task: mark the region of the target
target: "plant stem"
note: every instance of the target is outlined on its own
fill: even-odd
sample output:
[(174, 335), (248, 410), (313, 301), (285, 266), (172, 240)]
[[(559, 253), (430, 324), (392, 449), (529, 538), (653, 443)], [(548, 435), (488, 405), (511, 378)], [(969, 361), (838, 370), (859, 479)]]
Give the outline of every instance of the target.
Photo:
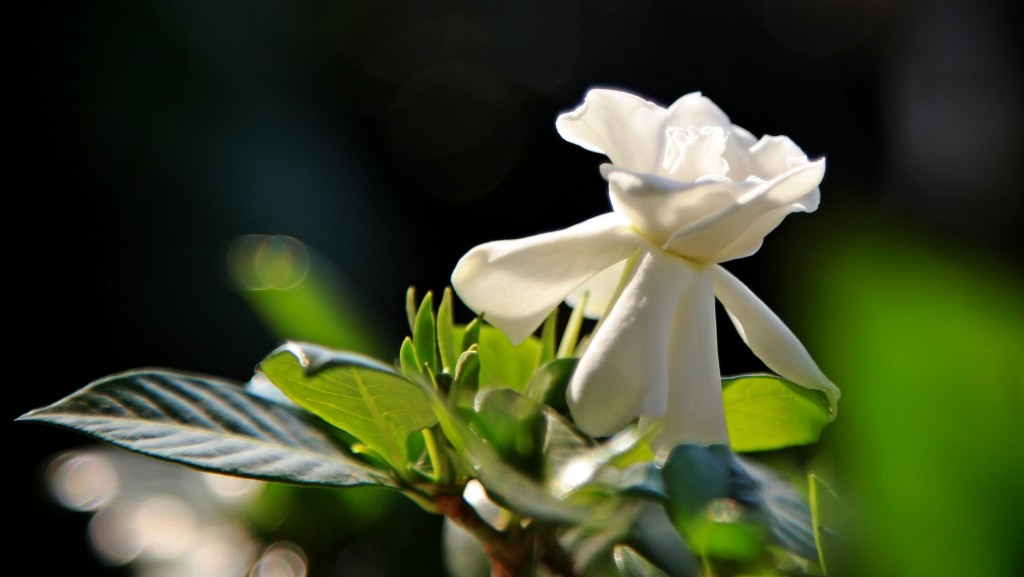
[(507, 530), (501, 532), (481, 518), (475, 509), (466, 502), (460, 494), (434, 494), (434, 500), (437, 510), (469, 533), (481, 543), (490, 561), (492, 577), (532, 577), (536, 559), (540, 561), (555, 575), (563, 577), (577, 577), (570, 556), (560, 547), (552, 532), (546, 537), (538, 538), (537, 532), (528, 526), (524, 528), (516, 518), (511, 521)]

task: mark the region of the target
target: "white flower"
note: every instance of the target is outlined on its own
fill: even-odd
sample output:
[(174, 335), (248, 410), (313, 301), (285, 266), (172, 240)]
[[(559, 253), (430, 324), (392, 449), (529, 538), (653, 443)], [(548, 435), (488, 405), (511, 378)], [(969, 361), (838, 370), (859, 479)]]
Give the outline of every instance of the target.
[(724, 305), (744, 341), (769, 368), (795, 383), (825, 392), (834, 406), (840, 394), (788, 328), (745, 285), (717, 264), (756, 253), (765, 236), (790, 213), (815, 211), (819, 202), (818, 186), (824, 174), (825, 160), (812, 161), (784, 135), (755, 138), (699, 93), (686, 94), (666, 110), (629, 93), (598, 89), (589, 92), (582, 106), (559, 117), (555, 126), (564, 139), (609, 157), (612, 163), (601, 166), (614, 210), (567, 229), (516, 240), (490, 242), (474, 248), (461, 259), (452, 275), (453, 286), (464, 302), (517, 342), (524, 340), (563, 299), (575, 306), (584, 290), (589, 293), (585, 313), (591, 317), (600, 316), (615, 297), (615, 287), (632, 255), (637, 257), (629, 278), (583, 355), (569, 385), (568, 400), (575, 421), (582, 430), (594, 436), (612, 435), (637, 417), (665, 418), (658, 444), (665, 447), (678, 442), (727, 442), (716, 340), (714, 297)]

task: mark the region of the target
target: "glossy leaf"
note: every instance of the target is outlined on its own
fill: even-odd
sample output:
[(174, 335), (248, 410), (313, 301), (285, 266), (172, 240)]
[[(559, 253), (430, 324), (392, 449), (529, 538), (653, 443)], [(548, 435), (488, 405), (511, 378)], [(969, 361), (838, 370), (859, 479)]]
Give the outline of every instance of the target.
[(764, 535), (764, 527), (756, 483), (736, 465), (729, 448), (723, 445), (702, 446), (698, 445), (680, 445), (673, 449), (663, 469), (665, 487), (669, 497), (667, 510), (676, 528), (698, 555), (745, 562), (753, 560), (760, 554)]
[(550, 406), (564, 414), (568, 411), (566, 396), (566, 391), (569, 381), (578, 362), (577, 358), (563, 358), (553, 360), (540, 367), (530, 380), (525, 390), (525, 394), (536, 401)]
[(600, 470), (618, 457), (631, 451), (639, 444), (648, 439), (652, 429), (650, 425), (645, 426), (635, 425), (621, 432), (598, 446), (577, 450), (570, 458), (560, 463), (550, 476), (552, 491), (556, 496), (563, 497), (591, 481)]
[[(785, 480), (766, 467), (750, 459), (739, 457), (734, 462), (748, 474), (753, 486), (749, 492), (758, 494), (756, 506), (764, 512), (767, 528), (772, 539), (787, 551), (812, 561), (818, 558), (812, 520), (812, 513), (807, 501)], [(733, 492), (737, 491), (734, 483)]]
[(539, 477), (541, 452), (544, 442), (546, 423), (541, 414), (541, 406), (528, 397), (508, 388), (498, 388), (482, 391), (477, 395), (474, 414), (471, 423), (472, 429), (495, 449), (504, 461), (533, 477)]
[(816, 442), (829, 420), (828, 403), (817, 393), (775, 376), (758, 374), (723, 379), (723, 399), (730, 439), (734, 451), (743, 452), (773, 450)]
[(616, 568), (620, 577), (669, 577), (667, 573), (663, 572), (630, 547), (623, 545), (617, 545), (613, 551), (613, 556)]
[(392, 485), (387, 474), (357, 460), (335, 445), (322, 423), (285, 406), (248, 393), (236, 383), (208, 376), (151, 369), (142, 369), (105, 377), (52, 405), (32, 411), (18, 420), (51, 424), (71, 429), (135, 452), (217, 473), (274, 481), (321, 486)]
[(311, 344), (292, 342), (279, 347), (261, 363), (260, 368), (270, 380), (294, 401), (326, 421), (352, 435), (376, 453), (382, 456), (397, 470), (405, 471), (409, 459), (407, 443), (409, 435), (434, 424), (437, 420), (423, 391), (392, 368), (360, 355), (330, 350)]

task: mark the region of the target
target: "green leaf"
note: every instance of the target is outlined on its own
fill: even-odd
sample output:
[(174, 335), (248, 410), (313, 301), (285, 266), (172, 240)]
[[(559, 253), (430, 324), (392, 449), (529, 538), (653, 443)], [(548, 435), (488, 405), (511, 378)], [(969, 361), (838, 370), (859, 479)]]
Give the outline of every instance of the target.
[(838, 514), (842, 509), (842, 503), (838, 496), (821, 477), (814, 474), (809, 474), (809, 496), (815, 543), (818, 555), (818, 559), (825, 576), (830, 574), (830, 566), (834, 569), (836, 565), (836, 554), (840, 544), (838, 528)]
[(459, 352), (456, 348), (453, 329), (452, 292), (451, 287), (446, 287), (437, 314), (437, 340), (443, 371), (453, 375)]
[(524, 390), (529, 380), (537, 369), (541, 346), (539, 340), (531, 336), (518, 345), (513, 345), (506, 335), (494, 326), (484, 325), (480, 331), (480, 363), (481, 367), (480, 382), (481, 388), (507, 387), (520, 391)]
[(480, 363), (477, 344), (472, 346), (461, 354), (456, 364), (454, 379), (449, 396), (456, 407), (472, 410), (479, 384)]
[(539, 363), (544, 364), (549, 362), (555, 358), (556, 354), (556, 334), (559, 308), (555, 307), (546, 319), (541, 332), (541, 340), (542, 348)]
[(552, 471), (549, 483), (554, 494), (559, 497), (564, 497), (592, 480), (599, 470), (609, 464), (618, 457), (631, 451), (639, 444), (647, 440), (653, 425), (635, 425), (620, 432), (605, 442), (594, 447), (579, 450), (569, 459), (558, 464), (558, 468)]
[(630, 547), (623, 545), (618, 545), (613, 550), (613, 556), (616, 568), (620, 577), (669, 577), (667, 573), (663, 572), (648, 561)]
[(422, 367), (418, 363), (413, 343), (410, 337), (406, 337), (401, 344), (399, 355), (399, 365), (405, 376), (411, 380), (422, 376)]
[(530, 380), (525, 391), (528, 396), (538, 402), (548, 405), (564, 414), (568, 412), (566, 397), (566, 391), (569, 381), (578, 362), (577, 358), (560, 358), (549, 362), (536, 371)]
[(575, 355), (579, 338), (579, 334), (584, 317), (584, 312), (589, 296), (589, 292), (584, 292), (571, 313), (561, 339), (556, 355), (559, 358), (565, 358), (577, 356)]
[(394, 485), (385, 472), (374, 469), (342, 451), (325, 431), (326, 425), (285, 406), (248, 393), (235, 383), (209, 376), (150, 369), (140, 369), (110, 376), (96, 381), (53, 405), (34, 410), (18, 420), (45, 423), (71, 429), (131, 451), (213, 472), (272, 481), (321, 486)]
[(260, 368), (268, 378), (296, 403), (350, 434), (381, 456), (402, 475), (407, 471), (409, 459), (407, 444), (409, 435), (434, 424), (436, 419), (429, 403), (421, 389), (392, 368), (364, 356), (327, 349), (311, 344), (291, 342), (278, 348), (261, 363)]
[(753, 507), (761, 509), (765, 516), (767, 528), (774, 541), (787, 551), (807, 560), (815, 560), (817, 556), (811, 511), (806, 500), (800, 496), (791, 484), (767, 467), (749, 458), (734, 457), (734, 468), (740, 468), (749, 481), (749, 486), (744, 488), (743, 495), (737, 489), (737, 479), (741, 476), (734, 475), (732, 493), (733, 497)]
[[(469, 350), (474, 345), (479, 345), (481, 327), (483, 323), (483, 316), (477, 316), (464, 327), (461, 347), (463, 351)], [(456, 337), (458, 334), (458, 330), (456, 330)]]
[(413, 334), (413, 341), (419, 366), (428, 366), (432, 372), (438, 373), (437, 346), (435, 328), (435, 320), (433, 308), (433, 297), (432, 292), (428, 291), (420, 305), (415, 320), (415, 326)]
[(496, 450), (477, 436), (470, 427), (441, 397), (435, 390), (423, 388), (424, 392), (430, 400), (444, 433), (457, 452), (457, 457), (468, 463), (493, 498), (507, 508), (522, 516), (559, 523), (578, 523), (587, 517), (587, 510), (563, 502), (555, 498), (540, 484), (501, 459)]
[(416, 314), (417, 310), (416, 297), (416, 290), (414, 286), (411, 286), (407, 289), (405, 305), (408, 322), (409, 325), (410, 335), (415, 335), (416, 325)]
[(471, 421), (471, 427), (494, 448), (502, 459), (528, 475), (536, 478), (540, 476), (541, 453), (544, 442), (546, 423), (536, 402), (512, 389), (498, 388), (483, 391), (478, 394), (475, 403), (475, 412)]
[(828, 404), (817, 393), (775, 376), (758, 374), (723, 379), (723, 399), (731, 444), (735, 452), (763, 451), (813, 443), (818, 440), (822, 430), (829, 422)]
[(663, 477), (669, 498), (666, 508), (676, 528), (695, 552), (702, 556), (716, 557), (745, 562), (754, 560), (761, 551), (764, 533), (760, 510), (755, 507), (759, 497), (756, 484), (735, 465), (729, 448), (723, 445), (702, 446), (698, 445), (680, 445), (673, 449), (663, 468)]

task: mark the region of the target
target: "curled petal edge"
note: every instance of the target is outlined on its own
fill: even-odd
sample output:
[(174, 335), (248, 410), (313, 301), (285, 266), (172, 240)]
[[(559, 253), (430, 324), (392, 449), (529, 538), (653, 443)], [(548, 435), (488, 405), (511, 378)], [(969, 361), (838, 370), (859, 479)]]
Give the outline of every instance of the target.
[(451, 276), (452, 285), (463, 302), (474, 311), (485, 315), (486, 320), (500, 329), (515, 343), (521, 342), (537, 329), (549, 313), (571, 292), (589, 279), (618, 262), (630, 258), (645, 241), (635, 233), (624, 218), (614, 213), (607, 213), (566, 229), (519, 239), (490, 242), (476, 247), (461, 258)]
[(741, 337), (750, 348), (769, 368), (785, 378), (806, 388), (820, 391), (826, 395), (830, 405), (830, 420), (835, 418), (841, 392), (824, 374), (798, 339), (773, 311), (736, 277), (716, 264), (713, 269), (714, 293), (724, 307)]

